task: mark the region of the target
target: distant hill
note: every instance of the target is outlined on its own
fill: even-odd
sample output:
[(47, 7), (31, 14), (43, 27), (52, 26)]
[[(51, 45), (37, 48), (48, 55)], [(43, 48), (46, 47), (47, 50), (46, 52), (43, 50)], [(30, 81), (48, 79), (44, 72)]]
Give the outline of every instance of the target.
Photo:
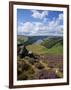
[(30, 36), (32, 37), (28, 37), (28, 41), (26, 42), (29, 42), (31, 44), (35, 43), (39, 44), (39, 43), (43, 42), (44, 39), (49, 37), (45, 36)]
[[(58, 42), (50, 48), (44, 46), (40, 44), (35, 44), (29, 45), (28, 44), (27, 49), (31, 51), (35, 54), (39, 55), (44, 54), (49, 54), (58, 55), (62, 55), (63, 53), (63, 44), (62, 46), (61, 42), (62, 41)], [(48, 47), (48, 44), (47, 45)]]
[(17, 38), (18, 44), (30, 45), (31, 44), (41, 44), (41, 42), (43, 46), (48, 46), (46, 45), (49, 41), (49, 43), (55, 42), (54, 43), (58, 41), (64, 39), (61, 37), (51, 36), (47, 37), (49, 36), (28, 36), (18, 35)]
[(35, 43), (40, 43), (46, 38), (48, 37), (46, 36), (28, 36), (18, 35), (17, 37), (18, 45), (19, 43), (22, 44), (27, 45)]
[(41, 44), (41, 45), (47, 47), (45, 48), (50, 48), (57, 44), (57, 43), (61, 43), (59, 44), (63, 45), (63, 38), (61, 37), (50, 37), (52, 38), (48, 38), (44, 40)]

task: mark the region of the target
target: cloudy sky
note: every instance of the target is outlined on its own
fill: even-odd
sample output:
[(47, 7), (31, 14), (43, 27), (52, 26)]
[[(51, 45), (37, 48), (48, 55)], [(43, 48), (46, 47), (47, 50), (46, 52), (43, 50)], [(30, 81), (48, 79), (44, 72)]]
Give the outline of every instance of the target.
[(52, 11), (48, 10), (50, 11), (46, 10), (36, 10), (32, 9), (34, 10), (30, 9), (17, 9), (17, 33), (18, 35), (33, 36), (40, 36), (38, 35), (43, 36), (63, 36), (63, 12), (61, 11)]

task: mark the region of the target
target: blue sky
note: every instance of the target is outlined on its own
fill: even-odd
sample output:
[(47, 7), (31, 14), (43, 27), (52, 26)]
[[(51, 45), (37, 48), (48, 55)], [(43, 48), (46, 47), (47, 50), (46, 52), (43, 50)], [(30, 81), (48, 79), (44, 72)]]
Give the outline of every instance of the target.
[(50, 11), (46, 10), (42, 10), (28, 9), (17, 9), (17, 33), (18, 35), (33, 36), (37, 36), (41, 35), (42, 36), (47, 36), (45, 35), (50, 36), (63, 36), (63, 12), (61, 11), (52, 11), (48, 10)]

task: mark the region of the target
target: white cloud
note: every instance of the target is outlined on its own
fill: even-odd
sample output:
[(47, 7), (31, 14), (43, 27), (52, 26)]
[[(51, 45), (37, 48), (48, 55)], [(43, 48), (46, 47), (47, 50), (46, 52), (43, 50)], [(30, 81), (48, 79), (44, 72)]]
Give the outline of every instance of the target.
[(63, 20), (63, 14), (59, 14), (59, 20)]
[(63, 14), (59, 14), (58, 18), (56, 19), (56, 23), (59, 24), (62, 22), (63, 22)]
[(46, 23), (50, 20), (49, 19), (45, 17), (43, 20), (43, 23)]
[(29, 32), (32, 28), (33, 30), (33, 24), (30, 22), (26, 22), (26, 24), (25, 22), (23, 26), (24, 32)]
[(31, 33), (31, 31), (34, 27), (32, 23), (30, 22), (26, 22), (18, 26), (18, 35), (20, 33), (21, 34), (25, 34), (23, 33), (27, 34)]
[(43, 11), (40, 13), (39, 11), (35, 10), (31, 10), (32, 12), (32, 17), (37, 19), (41, 19), (45, 18), (48, 14), (48, 11)]
[(39, 22), (26, 22), (22, 24), (19, 26), (18, 27), (18, 34), (29, 35), (27, 36), (34, 35), (32, 36), (45, 35), (55, 35), (62, 36), (63, 34), (63, 25), (60, 24), (60, 21), (63, 20), (63, 17), (60, 13), (57, 19), (52, 18), (54, 19), (52, 21), (48, 21), (48, 23), (46, 24)]

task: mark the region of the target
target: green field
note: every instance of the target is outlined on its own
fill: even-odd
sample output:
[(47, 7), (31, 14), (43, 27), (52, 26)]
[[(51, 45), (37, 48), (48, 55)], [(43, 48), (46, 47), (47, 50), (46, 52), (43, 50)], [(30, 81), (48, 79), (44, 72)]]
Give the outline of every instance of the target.
[(32, 45), (28, 45), (27, 48), (27, 49), (31, 51), (35, 54), (39, 55), (48, 53), (48, 52), (47, 48), (39, 44), (40, 45), (33, 44)]
[(32, 45), (28, 45), (27, 48), (27, 49), (32, 51), (34, 53), (39, 55), (44, 54), (48, 54), (49, 52), (49, 54), (62, 55), (63, 51), (63, 47), (60, 45), (56, 45), (49, 49), (39, 44), (40, 45), (33, 44)]

